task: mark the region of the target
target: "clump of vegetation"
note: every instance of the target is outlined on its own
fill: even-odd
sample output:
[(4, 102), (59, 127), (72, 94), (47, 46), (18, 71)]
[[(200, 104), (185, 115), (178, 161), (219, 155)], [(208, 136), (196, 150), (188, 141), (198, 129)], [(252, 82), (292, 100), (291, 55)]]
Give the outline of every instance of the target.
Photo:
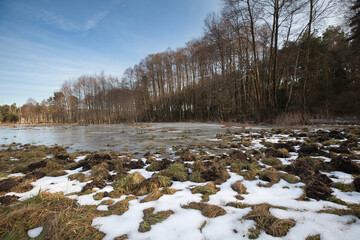
[(268, 234), (275, 237), (281, 237), (286, 236), (289, 229), (295, 226), (295, 221), (291, 219), (279, 219), (272, 215), (269, 211), (270, 205), (266, 204), (253, 205), (253, 210), (248, 214), (241, 219), (245, 219), (254, 220), (256, 224), (256, 229), (249, 229), (250, 233), (249, 238), (254, 239), (258, 237), (263, 230)]
[(277, 149), (273, 148), (267, 148), (265, 151), (265, 155), (268, 157), (274, 157), (287, 158), (291, 157), (291, 156), (286, 148), (281, 148)]
[(156, 161), (158, 160), (153, 161), (146, 169), (148, 171), (152, 171), (150, 172), (156, 171), (160, 171), (166, 169), (171, 163), (171, 161), (167, 159), (163, 159), (160, 161)]
[(360, 204), (344, 204), (349, 208), (345, 209), (329, 209), (318, 211), (321, 213), (326, 213), (335, 214), (341, 216), (348, 215), (352, 215), (360, 219)]
[[(172, 183), (169, 177), (159, 175), (155, 175), (148, 179), (146, 179), (140, 183), (134, 191), (134, 194), (139, 196), (148, 194), (157, 189), (162, 188), (170, 187), (172, 184)], [(170, 191), (169, 188), (168, 191)]]
[(281, 173), (275, 169), (273, 168), (269, 168), (259, 173), (259, 178), (264, 181), (268, 182), (269, 183), (265, 184), (266, 185), (260, 184), (261, 186), (266, 187), (270, 187), (274, 184), (279, 182), (281, 177)]
[(227, 203), (226, 206), (230, 206), (236, 208), (242, 209), (250, 207), (251, 207), (253, 206), (245, 203), (235, 202), (229, 202), (231, 203)]
[(294, 183), (298, 183), (299, 182), (299, 178), (292, 174), (282, 173), (280, 173), (281, 178), (285, 180), (286, 182), (294, 184)]
[(332, 185), (332, 187), (336, 188), (342, 191), (343, 192), (348, 192), (355, 191), (355, 188), (353, 184), (347, 184), (339, 182), (334, 182), (330, 185)]
[(172, 180), (177, 181), (186, 181), (188, 178), (188, 172), (187, 170), (182, 164), (178, 163), (172, 163), (174, 164), (169, 165), (167, 169), (163, 170), (159, 173), (159, 175), (168, 177)]
[(182, 206), (183, 208), (188, 209), (193, 209), (200, 210), (203, 216), (207, 217), (212, 218), (219, 216), (225, 215), (226, 213), (226, 211), (222, 208), (218, 206), (214, 205), (204, 204), (206, 203), (200, 203), (192, 202), (187, 205)]
[(322, 153), (319, 149), (317, 144), (312, 142), (304, 142), (300, 147), (299, 151), (298, 149), (299, 156), (307, 156), (314, 155), (316, 156)]
[(282, 166), (282, 162), (278, 159), (273, 157), (265, 157), (260, 161), (263, 163), (267, 165), (269, 165), (273, 167), (278, 168)]
[(220, 184), (226, 181), (230, 177), (228, 173), (222, 165), (217, 162), (213, 161), (205, 162), (200, 161), (196, 161), (191, 167), (192, 171), (192, 173), (189, 178), (191, 181), (198, 182), (203, 182), (212, 181), (216, 184)]
[(60, 193), (55, 194), (44, 192), (40, 192), (38, 195), (10, 206), (6, 206), (0, 205), (0, 239), (28, 239), (27, 231), (34, 228), (42, 226), (43, 230), (38, 238), (47, 239), (71, 239), (78, 238), (83, 239), (91, 237), (93, 239), (102, 239), (105, 235), (91, 226), (92, 220), (97, 217), (104, 216), (104, 213), (96, 210), (96, 206), (90, 206), (82, 207), (77, 204), (75, 200), (67, 198)]
[(256, 169), (249, 169), (251, 170), (243, 171), (239, 172), (238, 174), (244, 177), (245, 180), (256, 180), (258, 175), (259, 175), (260, 171)]
[(114, 187), (114, 191), (117, 191), (123, 194), (132, 194), (132, 192), (146, 179), (138, 172), (134, 172), (136, 173), (129, 174), (124, 177), (119, 181), (114, 183), (113, 185)]
[(88, 176), (83, 173), (74, 173), (76, 174), (72, 174), (68, 176), (68, 179), (71, 180), (78, 180), (80, 182), (85, 182), (90, 181), (90, 177)]
[(321, 238), (320, 239), (320, 234), (315, 234), (317, 235), (311, 235), (306, 238), (306, 240), (320, 240)]
[(151, 230), (151, 226), (155, 224), (159, 223), (167, 219), (170, 215), (174, 214), (175, 213), (171, 210), (166, 211), (162, 211), (154, 213), (155, 208), (148, 208), (143, 211), (144, 215), (143, 217), (143, 221), (139, 224), (139, 228), (138, 231), (141, 232), (146, 232)]
[(95, 180), (112, 180), (112, 177), (109, 171), (108, 170), (109, 165), (105, 162), (103, 162), (99, 164), (92, 167), (91, 176), (92, 179)]
[(214, 194), (218, 192), (220, 189), (221, 188), (217, 188), (213, 181), (203, 186), (198, 186), (194, 188), (190, 189), (193, 194), (199, 193), (202, 194), (202, 201), (206, 201), (205, 202), (209, 200), (209, 196)]
[(130, 197), (126, 197), (126, 199), (120, 201), (108, 207), (109, 211), (111, 214), (120, 215), (124, 214), (129, 208), (129, 201), (136, 199), (136, 197), (134, 196), (128, 196)]
[(238, 180), (240, 181), (237, 181), (231, 185), (231, 188), (239, 194), (247, 194), (246, 188), (242, 183), (242, 181)]
[(157, 200), (164, 195), (164, 193), (158, 189), (153, 190), (148, 196), (146, 196), (142, 201), (141, 199), (142, 204), (144, 202), (154, 201)]
[(186, 148), (182, 150), (181, 151), (176, 153), (176, 155), (179, 155), (180, 159), (184, 161), (194, 161), (201, 157), (196, 154), (192, 153), (191, 153), (189, 149), (187, 148)]
[(93, 195), (93, 199), (96, 200), (100, 200), (105, 197), (108, 197), (109, 195), (109, 193), (107, 192), (97, 192), (97, 193)]

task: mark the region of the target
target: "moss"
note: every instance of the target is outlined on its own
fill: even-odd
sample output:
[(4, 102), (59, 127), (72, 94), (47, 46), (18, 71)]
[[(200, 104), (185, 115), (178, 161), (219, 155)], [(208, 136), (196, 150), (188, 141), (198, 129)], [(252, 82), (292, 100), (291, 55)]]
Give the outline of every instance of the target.
[(151, 226), (155, 224), (159, 223), (167, 219), (170, 215), (174, 214), (175, 213), (171, 210), (166, 211), (162, 211), (154, 213), (155, 208), (150, 208), (146, 209), (142, 212), (144, 213), (143, 220), (139, 225), (138, 231), (141, 232), (146, 232), (151, 230)]

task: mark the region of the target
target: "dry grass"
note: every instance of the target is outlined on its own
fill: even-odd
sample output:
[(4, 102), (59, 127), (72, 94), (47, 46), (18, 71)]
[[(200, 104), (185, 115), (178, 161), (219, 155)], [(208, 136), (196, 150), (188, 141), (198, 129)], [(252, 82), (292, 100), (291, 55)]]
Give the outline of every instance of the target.
[(305, 240), (320, 240), (321, 239), (320, 234), (315, 234), (317, 235), (312, 235), (308, 236)]
[(268, 182), (267, 184), (263, 184), (259, 183), (258, 185), (264, 187), (270, 187), (274, 184), (279, 182), (281, 177), (281, 173), (275, 169), (273, 168), (269, 168), (259, 174), (259, 178), (264, 181)]
[(225, 215), (226, 213), (226, 211), (222, 208), (218, 206), (214, 205), (204, 204), (206, 203), (200, 203), (192, 202), (187, 205), (181, 207), (187, 209), (193, 209), (200, 210), (203, 216), (207, 217), (212, 218), (219, 216)]
[(109, 213), (117, 215), (121, 215), (126, 212), (129, 208), (129, 201), (136, 199), (136, 197), (134, 196), (130, 196), (125, 199), (114, 204), (115, 205), (111, 205), (107, 208), (109, 209)]
[(6, 207), (0, 205), (0, 239), (28, 239), (27, 231), (34, 228), (42, 226), (44, 229), (38, 238), (45, 239), (100, 239), (104, 237), (104, 235), (91, 226), (92, 219), (105, 215), (97, 210), (95, 206), (90, 206), (82, 207), (76, 204), (76, 201), (67, 198), (60, 193), (54, 194), (44, 192), (40, 192), (38, 195), (25, 201)]
[(158, 189), (156, 189), (153, 191), (147, 196), (142, 200), (141, 199), (141, 203), (146, 202), (155, 201), (157, 200), (164, 195), (164, 193)]
[(330, 209), (318, 211), (321, 213), (326, 213), (335, 214), (340, 216), (347, 215), (351, 215), (355, 216), (360, 219), (360, 204), (347, 204), (345, 205), (349, 208), (347, 209)]
[(214, 194), (218, 192), (220, 189), (221, 188), (217, 188), (213, 181), (203, 186), (198, 186), (194, 188), (190, 189), (193, 194), (199, 193), (202, 194), (202, 201), (207, 201), (209, 200), (209, 196)]
[(157, 223), (159, 223), (167, 219), (170, 215), (174, 214), (175, 213), (171, 210), (166, 211), (162, 211), (155, 213), (154, 212), (155, 209), (153, 208), (148, 208), (143, 211), (144, 215), (143, 218), (144, 222), (143, 220), (139, 225), (139, 227), (138, 231), (141, 232), (146, 232), (151, 230), (151, 225), (153, 225)]
[(82, 173), (75, 173), (77, 174), (72, 174), (68, 176), (68, 179), (71, 180), (78, 180), (80, 182), (87, 182), (91, 180), (92, 179), (88, 176)]
[(274, 122), (276, 125), (285, 126), (295, 126), (306, 125), (310, 123), (310, 116), (306, 115), (307, 114), (295, 113), (281, 113), (275, 118)]
[(278, 159), (273, 157), (266, 157), (262, 158), (261, 162), (267, 165), (269, 165), (275, 167), (275, 168), (280, 167), (282, 166), (282, 162)]
[(240, 181), (237, 181), (231, 185), (231, 188), (235, 191), (240, 194), (247, 194), (246, 188), (242, 183), (242, 181), (238, 180)]
[(270, 205), (266, 204), (260, 204), (255, 206), (254, 204), (253, 209), (250, 213), (243, 217), (243, 219), (247, 219), (254, 220), (256, 224), (256, 229), (249, 229), (250, 233), (249, 238), (254, 239), (260, 235), (261, 231), (265, 231), (268, 234), (275, 237), (281, 237), (286, 236), (289, 229), (295, 226), (295, 221), (291, 219), (279, 219), (272, 215), (269, 211)]

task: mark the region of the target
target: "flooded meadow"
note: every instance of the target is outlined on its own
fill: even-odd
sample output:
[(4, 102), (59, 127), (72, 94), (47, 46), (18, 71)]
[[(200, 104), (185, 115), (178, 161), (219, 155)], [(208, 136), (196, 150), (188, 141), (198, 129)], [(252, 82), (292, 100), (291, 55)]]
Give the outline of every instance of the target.
[(0, 238), (9, 239), (29, 238), (44, 239), (51, 237), (57, 239), (232, 239), (357, 239), (360, 234), (360, 128), (356, 126), (313, 126), (289, 128), (269, 126), (232, 125), (193, 123), (146, 123), (133, 125), (41, 126), (1, 127), (0, 174)]

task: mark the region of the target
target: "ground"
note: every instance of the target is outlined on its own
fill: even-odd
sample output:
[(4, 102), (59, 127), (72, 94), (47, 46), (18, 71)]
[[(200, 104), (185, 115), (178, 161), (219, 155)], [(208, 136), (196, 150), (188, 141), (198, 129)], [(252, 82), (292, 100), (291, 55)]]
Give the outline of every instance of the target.
[[(360, 234), (360, 127), (334, 127), (283, 129), (256, 129), (228, 127), (224, 132), (211, 134), (199, 141), (168, 147), (146, 147), (146, 155), (127, 151), (71, 151), (61, 146), (48, 146), (13, 143), (1, 146), (0, 154), (0, 239), (24, 239), (32, 237), (38, 239), (235, 239), (357, 239)], [(167, 129), (174, 132), (183, 130)], [(150, 130), (145, 127), (142, 133)]]

